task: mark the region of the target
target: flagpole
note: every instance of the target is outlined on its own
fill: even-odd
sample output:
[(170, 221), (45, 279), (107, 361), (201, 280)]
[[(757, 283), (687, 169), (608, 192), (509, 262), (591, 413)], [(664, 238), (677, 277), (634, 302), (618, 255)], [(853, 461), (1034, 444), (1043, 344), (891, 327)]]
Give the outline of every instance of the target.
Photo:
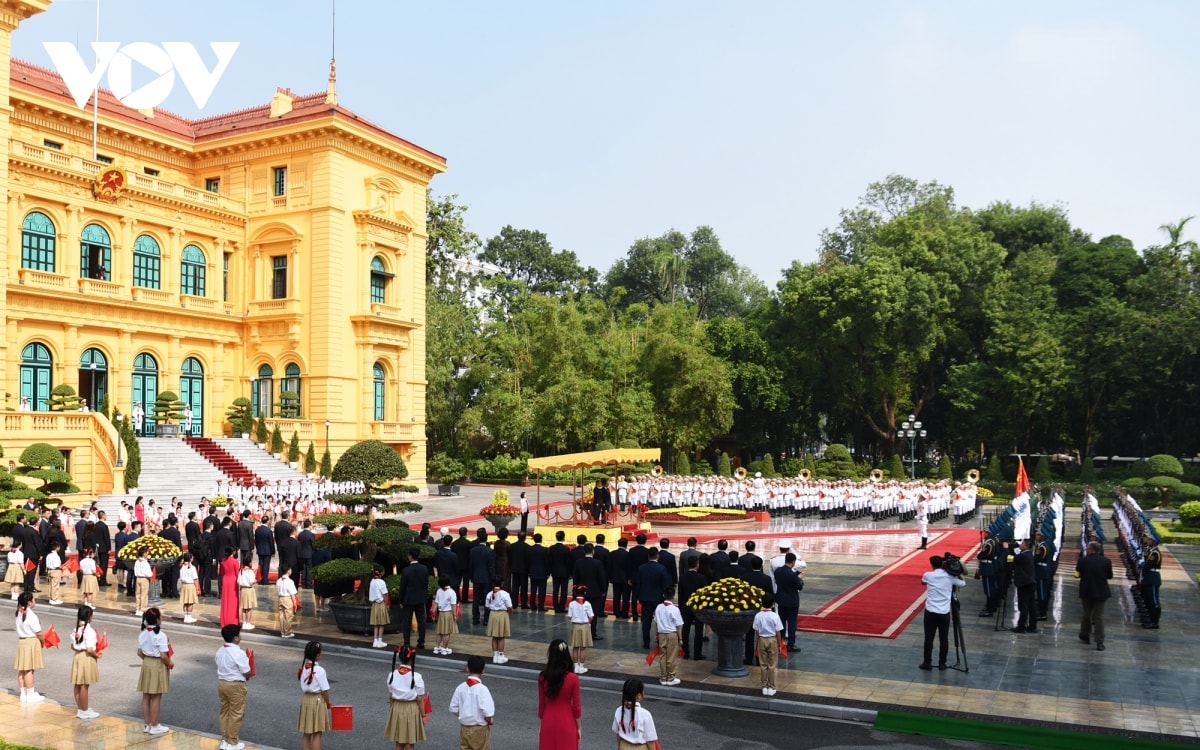
[[(99, 81), (98, 78), (93, 94), (93, 121), (92, 125), (93, 147), (93, 161), (98, 161), (98, 101)], [(98, 44), (100, 40), (100, 0), (96, 0), (96, 16), (95, 20), (96, 34), (96, 43)], [(94, 49), (96, 60), (96, 66), (99, 67), (98, 54), (98, 50)]]

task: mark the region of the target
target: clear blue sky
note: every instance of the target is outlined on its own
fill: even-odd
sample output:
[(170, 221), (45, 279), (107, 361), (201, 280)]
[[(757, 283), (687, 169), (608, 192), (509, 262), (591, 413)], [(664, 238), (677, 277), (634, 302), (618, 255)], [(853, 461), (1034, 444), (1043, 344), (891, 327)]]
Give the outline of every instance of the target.
[[(867, 184), (893, 173), (953, 186), (961, 204), (978, 208), (997, 200), (1062, 204), (1075, 225), (1097, 237), (1119, 232), (1142, 247), (1160, 240), (1158, 226), (1200, 212), (1200, 157), (1196, 143), (1199, 2), (1005, 2), (1001, 3), (844, 1), (835, 3), (684, 0), (583, 2), (341, 0), (336, 11), (340, 103), (448, 159), (451, 168), (432, 187), (469, 205), (469, 226), (486, 239), (506, 224), (544, 231), (557, 248), (569, 249), (603, 273), (638, 238), (711, 224), (727, 250), (770, 285), (793, 260), (814, 260), (819, 232), (855, 203)], [(210, 0), (206, 2), (101, 0), (101, 39), (108, 41), (186, 42), (237, 41), (242, 44), (203, 115), (266, 103), (278, 86), (304, 93), (324, 90), (330, 51), (330, 0)], [(95, 0), (57, 0), (47, 13), (25, 24), (14, 38), (13, 56), (49, 66), (44, 41), (81, 41), (85, 46), (95, 35)], [(191, 117), (200, 113), (179, 84), (163, 107)]]

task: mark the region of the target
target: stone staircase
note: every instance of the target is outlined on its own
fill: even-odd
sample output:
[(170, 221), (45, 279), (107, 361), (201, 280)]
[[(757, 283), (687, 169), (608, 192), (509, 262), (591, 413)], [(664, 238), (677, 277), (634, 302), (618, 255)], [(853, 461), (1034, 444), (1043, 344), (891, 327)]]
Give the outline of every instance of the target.
[(184, 440), (164, 438), (137, 438), (141, 454), (141, 470), (137, 490), (127, 495), (102, 495), (96, 499), (100, 509), (105, 510), (111, 520), (115, 518), (123, 499), (131, 503), (139, 495), (163, 505), (173, 497), (177, 497), (183, 502), (185, 510), (195, 510), (201, 497), (211, 495), (218, 481), (228, 479), (219, 469), (190, 447)]
[(205, 437), (187, 437), (184, 441), (198, 453), (216, 467), (226, 476), (238, 482), (253, 483), (257, 478), (253, 471), (232, 456), (212, 439)]
[(287, 462), (275, 459), (273, 455), (259, 448), (250, 440), (242, 438), (219, 438), (212, 441), (234, 459), (255, 474), (259, 479), (271, 482), (303, 479), (307, 476), (301, 471), (292, 469)]

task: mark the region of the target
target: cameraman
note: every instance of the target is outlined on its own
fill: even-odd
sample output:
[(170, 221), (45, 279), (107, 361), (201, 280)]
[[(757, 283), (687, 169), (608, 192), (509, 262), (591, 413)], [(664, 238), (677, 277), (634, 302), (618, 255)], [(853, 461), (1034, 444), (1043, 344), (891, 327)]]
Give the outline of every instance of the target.
[[(927, 588), (924, 618), (924, 634), (923, 661), (918, 667), (923, 670), (932, 670), (931, 659), (935, 631), (939, 638), (939, 655), (938, 670), (945, 670), (948, 651), (948, 633), (951, 620), (952, 595), (954, 588), (965, 586), (962, 574), (963, 570), (960, 563), (954, 568), (957, 574), (953, 575), (945, 569), (946, 560), (941, 556), (930, 556), (931, 570), (923, 575), (922, 582)], [(958, 562), (956, 558), (950, 557), (951, 561)]]

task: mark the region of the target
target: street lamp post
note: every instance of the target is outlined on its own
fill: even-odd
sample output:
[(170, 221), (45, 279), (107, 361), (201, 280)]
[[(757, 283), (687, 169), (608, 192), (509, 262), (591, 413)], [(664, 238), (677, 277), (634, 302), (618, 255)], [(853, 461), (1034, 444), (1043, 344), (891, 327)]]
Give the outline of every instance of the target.
[(122, 424), (124, 417), (122, 414), (117, 414), (116, 417), (118, 435), (117, 438), (117, 458), (116, 465), (118, 468), (123, 467), (122, 450), (121, 452), (123, 440), (121, 432)]
[(924, 439), (927, 435), (927, 431), (922, 428), (922, 423), (916, 420), (915, 414), (910, 414), (907, 421), (902, 423), (901, 428), (898, 432), (898, 436), (909, 439), (910, 447), (910, 458), (911, 470), (910, 477), (915, 480), (915, 446), (918, 439)]
[(326, 437), (326, 441), (325, 450), (327, 454), (329, 451), (330, 437), (330, 433), (331, 421), (327, 419), (325, 422)]

